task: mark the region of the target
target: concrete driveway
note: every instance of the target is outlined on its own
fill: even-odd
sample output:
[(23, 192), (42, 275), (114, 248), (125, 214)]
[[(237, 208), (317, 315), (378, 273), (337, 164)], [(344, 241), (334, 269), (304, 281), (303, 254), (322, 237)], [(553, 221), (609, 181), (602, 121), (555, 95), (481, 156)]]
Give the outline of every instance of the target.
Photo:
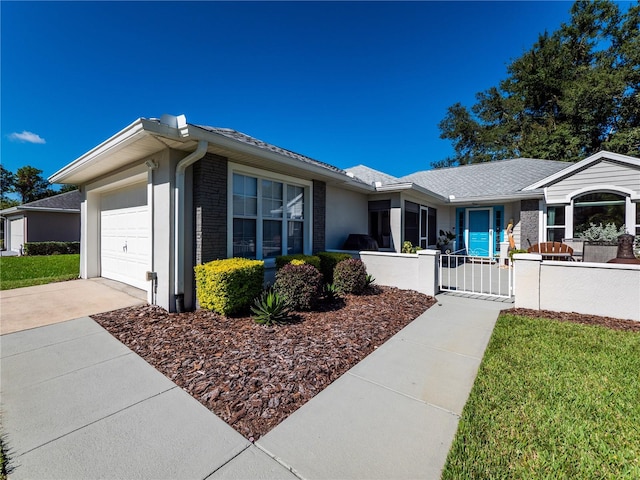
[(0, 334), (6, 334), (87, 316), (98, 313), (146, 303), (146, 292), (111, 280), (98, 278), (87, 280), (82, 279), (36, 286), (0, 291)]

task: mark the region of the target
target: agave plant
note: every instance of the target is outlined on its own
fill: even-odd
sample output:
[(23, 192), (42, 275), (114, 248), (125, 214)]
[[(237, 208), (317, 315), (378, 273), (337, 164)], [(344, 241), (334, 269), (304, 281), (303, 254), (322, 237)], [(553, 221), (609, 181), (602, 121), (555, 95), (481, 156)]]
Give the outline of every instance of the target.
[(269, 325), (285, 323), (288, 320), (291, 309), (289, 305), (285, 299), (272, 290), (268, 290), (263, 292), (255, 301), (251, 309), (254, 320), (257, 324)]

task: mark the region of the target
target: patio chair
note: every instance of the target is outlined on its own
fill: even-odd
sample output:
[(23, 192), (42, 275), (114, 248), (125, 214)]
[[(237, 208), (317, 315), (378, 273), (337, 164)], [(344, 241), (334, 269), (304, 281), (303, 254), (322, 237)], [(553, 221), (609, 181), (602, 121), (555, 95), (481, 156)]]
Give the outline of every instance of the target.
[(573, 260), (573, 249), (567, 245), (560, 242), (543, 242), (530, 246), (527, 250), (528, 253), (537, 253), (542, 255), (543, 260)]

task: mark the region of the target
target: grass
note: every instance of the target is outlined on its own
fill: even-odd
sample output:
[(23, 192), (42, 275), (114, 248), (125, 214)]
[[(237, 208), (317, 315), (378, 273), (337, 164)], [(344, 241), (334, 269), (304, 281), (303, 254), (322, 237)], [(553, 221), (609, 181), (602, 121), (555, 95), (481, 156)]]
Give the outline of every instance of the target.
[(640, 478), (640, 352), (640, 334), (552, 320), (530, 318), (505, 314), (499, 318), (462, 417), (442, 475), (442, 479), (635, 479)]
[(0, 290), (4, 290), (49, 283), (73, 279), (79, 277), (79, 255), (69, 255), (34, 256), (12, 257), (0, 257)]

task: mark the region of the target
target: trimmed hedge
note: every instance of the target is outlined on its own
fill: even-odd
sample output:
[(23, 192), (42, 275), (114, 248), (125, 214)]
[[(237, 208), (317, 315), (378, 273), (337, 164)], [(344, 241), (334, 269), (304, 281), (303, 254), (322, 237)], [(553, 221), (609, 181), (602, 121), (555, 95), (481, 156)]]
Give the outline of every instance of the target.
[(256, 297), (260, 295), (263, 290), (264, 274), (264, 262), (260, 260), (252, 260), (241, 258), (231, 258), (233, 259), (216, 260), (202, 265), (198, 265), (194, 267), (197, 288), (196, 293), (199, 304), (202, 308), (214, 311), (226, 316), (248, 309)]
[(316, 256), (320, 258), (320, 267), (319, 269), (322, 274), (324, 278), (325, 283), (333, 283), (333, 273), (335, 268), (337, 264), (344, 260), (351, 259), (352, 257), (349, 253), (331, 252), (320, 252), (315, 254)]
[(31, 256), (64, 254), (80, 254), (80, 242), (25, 242), (23, 249), (23, 254)]
[(277, 256), (275, 260), (276, 264), (276, 269), (279, 270), (287, 264), (288, 264), (293, 260), (301, 260), (308, 264), (313, 265), (316, 269), (320, 270), (321, 262), (320, 258), (314, 255), (296, 254), (287, 255)]

